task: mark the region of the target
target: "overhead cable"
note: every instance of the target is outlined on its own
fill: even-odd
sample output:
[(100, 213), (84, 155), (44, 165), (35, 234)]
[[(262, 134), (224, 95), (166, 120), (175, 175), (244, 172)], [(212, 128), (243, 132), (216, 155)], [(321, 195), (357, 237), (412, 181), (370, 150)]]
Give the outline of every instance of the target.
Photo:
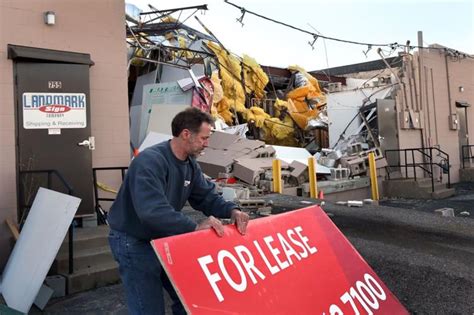
[(349, 40), (326, 36), (321, 34), (317, 34), (312, 32), (289, 24), (273, 19), (252, 11), (250, 11), (245, 8), (235, 4), (227, 0), (224, 0), (224, 2), (240, 10), (242, 16), (237, 20), (243, 25), (242, 21), (245, 13), (247, 13), (269, 21), (298, 31), (313, 36), (313, 41), (308, 43), (313, 47), (315, 42), (319, 38), (350, 44), (367, 46), (369, 48), (363, 53), (367, 53), (371, 48), (376, 47), (388, 47), (392, 49), (399, 48), (407, 48), (408, 50), (417, 49), (427, 49), (448, 51), (458, 56), (462, 55), (469, 58), (474, 58), (474, 57), (468, 54), (461, 53), (457, 50), (451, 49), (444, 47), (429, 47), (405, 44), (399, 44), (398, 42), (388, 43), (372, 43)]

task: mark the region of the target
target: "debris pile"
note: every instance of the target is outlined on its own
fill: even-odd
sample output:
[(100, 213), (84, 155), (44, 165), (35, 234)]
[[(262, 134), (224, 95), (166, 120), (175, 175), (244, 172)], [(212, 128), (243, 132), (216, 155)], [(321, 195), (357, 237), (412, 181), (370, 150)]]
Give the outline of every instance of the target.
[[(205, 174), (214, 180), (225, 197), (234, 200), (243, 200), (272, 191), (273, 180), (272, 161), (277, 157), (281, 162), (281, 179), (286, 193), (307, 196), (309, 192), (307, 159), (317, 151), (317, 180), (344, 182), (367, 173), (368, 165), (367, 157), (370, 152), (375, 153), (379, 168), (384, 162), (380, 150), (366, 139), (353, 137), (341, 142), (333, 149), (325, 149), (329, 123), (327, 112), (327, 91), (315, 76), (296, 65), (281, 70), (286, 72), (288, 81), (278, 81), (270, 72), (269, 67), (263, 67), (255, 60), (246, 54), (241, 57), (231, 53), (199, 19), (195, 17), (205, 32), (201, 32), (186, 25), (180, 18), (187, 20), (194, 15), (195, 11), (186, 17), (184, 12), (190, 10), (208, 10), (206, 5), (165, 10), (157, 10), (150, 5), (151, 12), (142, 12), (132, 5), (127, 5), (127, 42), (129, 54), (129, 79), (130, 93), (131, 147), (134, 152), (153, 143), (150, 137), (162, 139), (171, 134), (169, 123), (176, 113), (189, 106), (193, 106), (211, 114), (216, 119), (216, 130), (211, 137), (209, 146), (197, 160)], [(288, 147), (301, 150), (296, 155), (292, 152), (287, 156)], [(173, 18), (172, 13), (179, 13), (179, 19)]]

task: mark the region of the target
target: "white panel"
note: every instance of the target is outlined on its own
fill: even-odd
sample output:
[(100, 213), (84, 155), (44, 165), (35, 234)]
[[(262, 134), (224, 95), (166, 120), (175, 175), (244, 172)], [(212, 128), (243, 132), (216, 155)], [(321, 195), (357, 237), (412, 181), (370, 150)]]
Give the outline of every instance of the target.
[(175, 115), (189, 107), (189, 105), (163, 105), (154, 105), (152, 106), (147, 130), (147, 134), (152, 131), (154, 132), (171, 135), (172, 134), (171, 129), (171, 123)]
[(172, 118), (176, 112), (174, 108), (170, 107), (171, 113), (175, 113), (172, 115), (165, 112), (167, 106), (159, 110), (170, 120), (165, 122), (165, 126), (170, 128), (158, 129), (148, 126), (154, 122), (151, 122), (153, 113), (156, 110), (155, 105), (166, 106), (175, 105), (180, 106), (185, 104), (190, 106), (192, 102), (192, 91), (183, 92), (176, 82), (172, 82), (170, 83), (149, 84), (144, 86), (143, 101), (140, 117), (138, 142), (133, 144), (136, 146), (141, 145), (146, 136), (149, 131), (154, 131), (167, 134), (171, 134), (171, 129), (170, 127)]
[[(308, 158), (312, 156), (305, 148), (291, 147), (280, 146), (272, 145), (275, 150), (275, 157), (289, 164), (294, 161), (297, 161), (306, 165), (308, 165)], [(317, 163), (316, 164), (316, 173), (323, 174), (330, 174), (330, 170), (326, 167)]]
[(171, 139), (173, 137), (169, 134), (164, 134), (151, 131), (147, 135), (145, 139), (139, 148), (139, 152), (141, 152), (147, 148), (167, 140)]
[(28, 313), (53, 262), (65, 237), (69, 227), (79, 206), (81, 199), (40, 187), (25, 223), (4, 270), (1, 288), (2, 294), (8, 306), (21, 312)]

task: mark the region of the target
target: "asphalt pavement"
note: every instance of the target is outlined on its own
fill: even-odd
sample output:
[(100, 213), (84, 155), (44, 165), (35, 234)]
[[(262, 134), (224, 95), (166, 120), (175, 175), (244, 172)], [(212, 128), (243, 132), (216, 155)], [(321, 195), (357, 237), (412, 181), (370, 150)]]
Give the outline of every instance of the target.
[[(474, 219), (474, 185), (458, 185), (456, 196), (443, 200), (417, 200), (395, 199), (383, 201), (380, 205), (365, 205), (360, 208), (352, 208), (327, 202), (322, 207), (333, 221), (411, 314), (474, 314)], [(43, 314), (127, 314), (123, 287), (119, 284), (52, 300), (51, 299)], [(273, 214), (289, 211), (307, 206), (307, 201), (316, 202), (310, 199), (278, 195), (268, 195), (264, 198), (273, 202)], [(443, 217), (433, 211), (443, 207), (454, 207), (455, 217)], [(200, 213), (187, 209), (186, 213), (198, 221), (203, 217)], [(460, 216), (461, 212), (470, 212), (472, 208), (471, 216)], [(36, 309), (32, 309), (33, 314), (41, 313)]]

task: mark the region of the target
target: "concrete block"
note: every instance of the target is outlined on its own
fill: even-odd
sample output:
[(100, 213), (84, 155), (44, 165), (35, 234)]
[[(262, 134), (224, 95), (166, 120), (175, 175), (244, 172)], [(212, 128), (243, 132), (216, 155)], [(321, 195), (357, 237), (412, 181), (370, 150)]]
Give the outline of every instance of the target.
[(453, 208), (442, 208), (434, 210), (434, 212), (439, 214), (443, 216), (444, 217), (454, 217), (454, 212)]
[(237, 194), (237, 198), (240, 199), (249, 199), (250, 197), (250, 190), (247, 188), (240, 188), (236, 190)]
[(348, 178), (350, 174), (350, 170), (347, 168), (332, 168), (330, 169), (331, 175), (330, 179), (333, 180), (339, 180), (348, 179)]
[(52, 296), (54, 292), (54, 290), (49, 287), (48, 286), (43, 284), (40, 288), (40, 289), (34, 301), (34, 303), (40, 310), (44, 310), (45, 307), (48, 302)]
[(363, 143), (357, 142), (356, 143), (352, 143), (348, 148), (348, 153), (351, 154), (357, 154), (362, 151), (363, 151), (362, 144)]
[(336, 160), (334, 159), (328, 158), (330, 157), (323, 157), (325, 156), (318, 158), (318, 162), (319, 164), (330, 168), (335, 166)]
[(270, 180), (260, 180), (258, 184), (258, 187), (264, 191), (266, 191), (268, 192), (272, 190), (272, 181)]
[(266, 206), (264, 205), (266, 204), (265, 200), (261, 199), (239, 199), (237, 202), (240, 207), (245, 208), (254, 208)]
[(291, 170), (292, 168), (291, 175), (293, 177), (295, 177), (298, 184), (301, 184), (307, 181), (308, 181), (308, 169), (307, 165), (304, 164), (295, 160), (289, 166)]
[(361, 201), (354, 200), (350, 200), (347, 202), (347, 206), (350, 207), (361, 207), (363, 206), (363, 202)]
[(338, 160), (339, 159), (342, 157), (342, 154), (340, 150), (335, 150), (327, 154), (327, 158), (334, 160)]
[(298, 187), (284, 187), (282, 193), (285, 195), (297, 196), (297, 191)]
[(385, 167), (389, 165), (388, 164), (386, 158), (381, 158), (375, 161), (376, 169), (380, 169)]
[(345, 159), (341, 161), (343, 166), (350, 169), (351, 174), (352, 176), (366, 173), (367, 169), (366, 160), (365, 158), (353, 158), (351, 159)]
[(55, 298), (60, 297), (64, 297), (66, 294), (66, 279), (64, 276), (58, 275), (54, 275), (52, 276), (47, 276), (45, 280), (45, 284), (52, 289), (53, 289), (53, 293), (52, 297)]
[(89, 216), (83, 217), (82, 218), (82, 227), (97, 227), (97, 215), (95, 212), (94, 214)]

